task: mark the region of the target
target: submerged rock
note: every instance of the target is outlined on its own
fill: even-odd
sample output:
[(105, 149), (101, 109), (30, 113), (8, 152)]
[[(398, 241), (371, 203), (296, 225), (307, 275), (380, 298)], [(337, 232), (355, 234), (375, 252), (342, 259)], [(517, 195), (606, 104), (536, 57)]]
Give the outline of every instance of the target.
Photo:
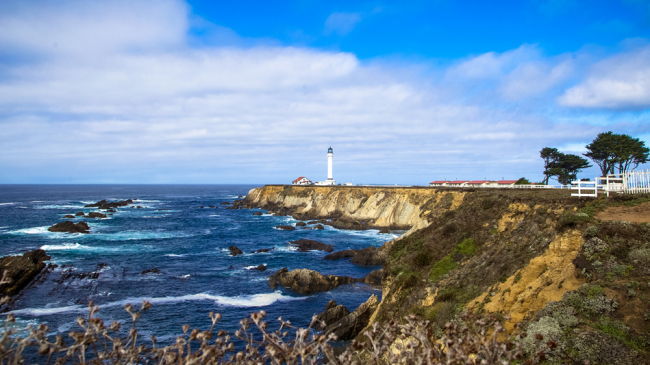
[(321, 224), (318, 224), (314, 226), (313, 229), (318, 230), (323, 230), (324, 228), (325, 227)]
[(66, 221), (64, 222), (58, 223), (48, 228), (48, 231), (55, 232), (79, 233), (88, 234), (90, 229), (89, 225), (87, 223), (83, 222), (74, 223), (70, 221)]
[(255, 268), (253, 269), (261, 271), (266, 271), (267, 269), (266, 265), (261, 264), (259, 265)]
[(156, 274), (160, 273), (160, 270), (158, 268), (154, 268), (152, 269), (148, 269), (141, 272), (141, 274), (153, 273)]
[(297, 269), (289, 272), (287, 268), (282, 268), (268, 278), (268, 284), (273, 290), (279, 285), (291, 289), (300, 294), (312, 294), (318, 292), (322, 292), (331, 290), (341, 285), (362, 281), (364, 280), (345, 276), (323, 275), (315, 271), (307, 269)]
[(272, 250), (274, 250), (275, 247), (267, 249), (258, 249), (257, 251), (253, 251), (250, 253), (261, 253), (268, 252)]
[(85, 216), (85, 213), (83, 212), (78, 212), (74, 215), (77, 216)]
[(75, 216), (70, 214), (68, 215), (66, 215), (62, 218), (71, 219), (75, 218)]
[(264, 214), (261, 212), (255, 212), (253, 213), (252, 214), (252, 215), (257, 216), (261, 216)]
[(230, 246), (229, 248), (230, 252), (230, 255), (235, 256), (243, 254), (243, 253), (238, 247), (234, 246)]
[(324, 259), (329, 260), (337, 260), (343, 258), (350, 258), (354, 256), (359, 250), (355, 250), (349, 249), (351, 250), (344, 250), (335, 252), (331, 254), (325, 256)]
[(51, 259), (44, 250), (39, 249), (25, 253), (21, 256), (7, 256), (0, 258), (0, 277), (6, 272), (10, 283), (0, 285), (0, 295), (12, 296), (16, 294), (30, 283), (47, 265), (43, 262)]
[(279, 225), (274, 228), (276, 228), (282, 230), (292, 231), (295, 230), (295, 227), (290, 225)]
[(314, 240), (304, 239), (299, 239), (301, 240), (291, 241), (290, 244), (298, 246), (298, 251), (303, 252), (311, 251), (312, 250), (316, 250), (328, 252), (333, 252), (333, 246), (319, 242)]

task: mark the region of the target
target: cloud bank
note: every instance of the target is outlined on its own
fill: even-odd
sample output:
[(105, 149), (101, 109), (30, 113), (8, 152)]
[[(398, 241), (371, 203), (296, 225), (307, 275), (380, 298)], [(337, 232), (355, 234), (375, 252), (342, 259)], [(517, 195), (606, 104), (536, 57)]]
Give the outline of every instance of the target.
[[(501, 53), (491, 52), (453, 61), (448, 66), (434, 66), (421, 61), (359, 60), (354, 54), (301, 47), (257, 45), (238, 40), (235, 30), (226, 32), (228, 46), (197, 46), (190, 36), (190, 8), (183, 2), (168, 0), (149, 2), (67, 2), (35, 8), (22, 1), (0, 4), (0, 52), (0, 143), (4, 151), (0, 155), (1, 183), (244, 183), (284, 183), (304, 175), (315, 181), (326, 177), (326, 147), (333, 146), (335, 155), (334, 176), (339, 182), (421, 184), (440, 178), (541, 178), (541, 161), (537, 154), (542, 147), (586, 144), (603, 130), (650, 134), (645, 113), (635, 114), (634, 120), (608, 117), (606, 123), (591, 121), (591, 114), (576, 114), (575, 110), (596, 109), (638, 110), (649, 106), (647, 45), (602, 59), (585, 52), (548, 57), (534, 44)], [(360, 19), (332, 14), (325, 26), (331, 33), (348, 34)]]

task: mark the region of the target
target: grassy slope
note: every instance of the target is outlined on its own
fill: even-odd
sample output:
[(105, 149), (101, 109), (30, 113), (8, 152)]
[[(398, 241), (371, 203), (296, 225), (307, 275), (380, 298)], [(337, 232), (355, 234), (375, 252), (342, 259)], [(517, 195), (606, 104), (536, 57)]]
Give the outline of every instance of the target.
[(461, 206), (432, 219), (430, 226), (392, 244), (385, 268), (384, 297), (374, 320), (382, 321), (412, 313), (431, 320), (433, 333), (440, 334), (445, 323), (455, 317), (461, 310), (502, 312), (522, 323), (522, 327), (509, 326), (512, 334), (528, 331), (542, 335), (522, 339), (532, 357), (539, 355), (553, 362), (581, 362), (610, 354), (614, 363), (632, 363), (646, 360), (650, 340), (646, 318), (650, 319), (650, 228), (645, 224), (596, 221), (593, 216), (610, 205), (633, 204), (649, 199), (625, 197), (591, 200), (572, 198), (567, 191), (477, 190), (466, 195)]

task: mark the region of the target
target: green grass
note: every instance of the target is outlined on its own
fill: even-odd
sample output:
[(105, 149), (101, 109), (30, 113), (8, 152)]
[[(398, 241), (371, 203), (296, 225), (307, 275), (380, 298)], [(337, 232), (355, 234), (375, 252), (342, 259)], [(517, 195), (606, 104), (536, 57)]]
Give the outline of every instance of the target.
[(476, 253), (478, 251), (479, 247), (473, 239), (469, 238), (465, 239), (459, 244), (455, 247), (454, 252), (455, 253), (460, 253), (466, 255), (472, 255)]

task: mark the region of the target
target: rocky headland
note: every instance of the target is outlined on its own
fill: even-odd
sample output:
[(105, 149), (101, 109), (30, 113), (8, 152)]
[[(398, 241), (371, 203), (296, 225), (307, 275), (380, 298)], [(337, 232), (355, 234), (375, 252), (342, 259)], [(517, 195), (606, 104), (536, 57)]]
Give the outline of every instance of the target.
[[(244, 200), (234, 204), (243, 207), (267, 209), (271, 213), (292, 216), (309, 224), (324, 220), (323, 224), (346, 229), (409, 229), (408, 233), (375, 250), (349, 250), (330, 253), (326, 259), (352, 259), (361, 254), (356, 263), (383, 263), (383, 271), (372, 274), (382, 285), (381, 302), (363, 304), (357, 317), (366, 319), (343, 327), (355, 329), (334, 331), (332, 322), (325, 326), (342, 338), (363, 338), (361, 327), (368, 328), (375, 322), (383, 323), (413, 315), (429, 321), (430, 333), (434, 339), (442, 336), (446, 323), (470, 312), (478, 315), (497, 314), (507, 330), (506, 336), (521, 342), (525, 354), (532, 362), (637, 364), (650, 362), (650, 331), (646, 321), (650, 316), (650, 214), (641, 218), (638, 212), (650, 211), (635, 207), (650, 206), (650, 196), (618, 196), (587, 199), (572, 198), (567, 190), (403, 188), (265, 186), (251, 191)], [(281, 270), (268, 281), (299, 291), (329, 290), (335, 281), (301, 270)], [(616, 214), (634, 212), (634, 221), (624, 221)], [(335, 323), (351, 315), (324, 315), (336, 305), (323, 312), (323, 318), (338, 317)], [(373, 252), (381, 253), (381, 257), (369, 259)], [(337, 282), (352, 282), (360, 279), (348, 278)]]
[(7, 256), (0, 258), (0, 277), (4, 277), (7, 282), (0, 284), (0, 295), (10, 297), (16, 295), (24, 288), (47, 266), (45, 262), (51, 259), (44, 250), (39, 249), (25, 253), (21, 256)]

